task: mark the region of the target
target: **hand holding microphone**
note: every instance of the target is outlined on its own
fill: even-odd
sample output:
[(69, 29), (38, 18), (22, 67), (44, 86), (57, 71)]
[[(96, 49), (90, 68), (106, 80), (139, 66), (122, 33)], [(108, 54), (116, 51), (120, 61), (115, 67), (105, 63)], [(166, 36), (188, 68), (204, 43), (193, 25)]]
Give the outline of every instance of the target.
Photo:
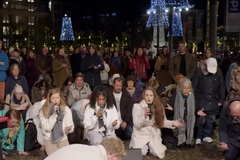
[(54, 104), (54, 112), (57, 114), (59, 114), (59, 106), (56, 104)]
[[(145, 109), (145, 115), (144, 113), (145, 116), (145, 120), (150, 114), (151, 116), (151, 110), (148, 108)], [(149, 116), (149, 118), (150, 118), (150, 117)]]

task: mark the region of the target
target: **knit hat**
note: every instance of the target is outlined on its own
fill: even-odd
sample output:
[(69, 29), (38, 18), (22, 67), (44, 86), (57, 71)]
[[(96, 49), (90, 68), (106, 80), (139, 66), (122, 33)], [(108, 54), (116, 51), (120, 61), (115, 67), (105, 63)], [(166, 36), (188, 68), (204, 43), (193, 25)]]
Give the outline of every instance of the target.
[(9, 53), (13, 52), (14, 51), (14, 47), (10, 47), (9, 49)]
[(16, 84), (16, 86), (14, 88), (14, 93), (24, 93), (23, 90), (23, 89), (20, 85)]
[(117, 73), (113, 75), (109, 80), (109, 85), (113, 85), (114, 79), (117, 78), (121, 78), (123, 80), (125, 79), (119, 74)]

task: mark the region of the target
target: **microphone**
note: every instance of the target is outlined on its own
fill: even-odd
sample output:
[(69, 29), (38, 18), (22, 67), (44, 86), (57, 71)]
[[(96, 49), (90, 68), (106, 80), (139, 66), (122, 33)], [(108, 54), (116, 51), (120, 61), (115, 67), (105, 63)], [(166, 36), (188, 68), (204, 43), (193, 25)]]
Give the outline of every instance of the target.
[(148, 104), (148, 107), (150, 110), (149, 118), (151, 121), (152, 117), (152, 109), (151, 111), (152, 105), (150, 104)]
[[(59, 106), (56, 110), (56, 112), (59, 116)], [(58, 104), (55, 104), (57, 103), (53, 104), (53, 107)]]

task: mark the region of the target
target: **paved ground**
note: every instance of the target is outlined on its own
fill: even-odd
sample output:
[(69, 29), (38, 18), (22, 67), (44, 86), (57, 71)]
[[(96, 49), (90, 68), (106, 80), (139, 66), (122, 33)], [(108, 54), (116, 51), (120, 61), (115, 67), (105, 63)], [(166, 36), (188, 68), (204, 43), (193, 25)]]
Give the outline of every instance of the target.
[[(217, 136), (213, 136), (214, 142), (211, 144), (204, 143), (201, 145), (194, 147), (194, 149), (185, 151), (177, 150), (168, 150), (164, 159), (162, 160), (224, 160), (223, 153), (219, 148), (219, 143), (218, 138)], [(6, 160), (42, 160), (45, 158), (45, 154), (41, 151), (37, 150), (33, 152), (31, 152), (30, 156), (21, 156), (15, 155), (7, 157)], [(143, 160), (159, 160), (159, 158), (151, 156), (150, 156), (143, 157)], [(126, 146), (128, 146), (128, 143), (130, 142), (125, 142)]]

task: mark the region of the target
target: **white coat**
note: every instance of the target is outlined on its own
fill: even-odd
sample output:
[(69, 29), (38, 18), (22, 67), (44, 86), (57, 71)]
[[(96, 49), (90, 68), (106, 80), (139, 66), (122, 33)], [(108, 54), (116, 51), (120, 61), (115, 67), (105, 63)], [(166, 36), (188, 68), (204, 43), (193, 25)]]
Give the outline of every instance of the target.
[(26, 114), (26, 123), (27, 121), (27, 120), (32, 119), (33, 119), (34, 124), (36, 125), (37, 133), (37, 139), (39, 143), (39, 144), (43, 145), (43, 135), (41, 127), (41, 123), (39, 115), (39, 113), (42, 107), (46, 101), (46, 100), (46, 99), (39, 102), (37, 102), (29, 108)]
[(78, 144), (73, 144), (59, 149), (55, 152), (50, 155), (46, 158), (43, 160), (79, 160), (81, 159), (86, 160), (84, 159), (93, 160), (107, 160), (107, 154), (105, 149), (102, 145), (90, 146)]
[[(160, 159), (164, 158), (165, 154), (166, 149), (167, 150), (166, 146), (162, 144), (161, 131), (158, 127), (157, 129), (153, 124), (154, 124), (154, 115), (150, 121), (148, 116), (145, 120), (145, 110), (148, 106), (144, 100), (143, 100), (139, 103), (135, 103), (133, 109), (132, 113), (133, 115), (133, 131), (131, 140), (130, 144), (130, 148), (143, 148), (148, 142), (149, 144), (149, 145)], [(166, 119), (164, 121), (164, 125), (162, 125), (166, 128), (174, 128), (173, 125), (173, 121), (170, 121)]]
[[(103, 120), (107, 130), (106, 131), (106, 136), (111, 136), (109, 135), (115, 134), (115, 129), (118, 129), (120, 125), (120, 121), (118, 117), (118, 113), (115, 106), (111, 107), (113, 108), (107, 109), (105, 110), (107, 114), (107, 115), (105, 118), (103, 115)], [(83, 123), (86, 130), (89, 131), (94, 131), (99, 132), (98, 117), (93, 113), (97, 112), (100, 108), (96, 103), (95, 108), (96, 109), (91, 108), (88, 104), (84, 113), (84, 119)], [(112, 123), (116, 120), (117, 120), (117, 125), (113, 126), (112, 127)]]

